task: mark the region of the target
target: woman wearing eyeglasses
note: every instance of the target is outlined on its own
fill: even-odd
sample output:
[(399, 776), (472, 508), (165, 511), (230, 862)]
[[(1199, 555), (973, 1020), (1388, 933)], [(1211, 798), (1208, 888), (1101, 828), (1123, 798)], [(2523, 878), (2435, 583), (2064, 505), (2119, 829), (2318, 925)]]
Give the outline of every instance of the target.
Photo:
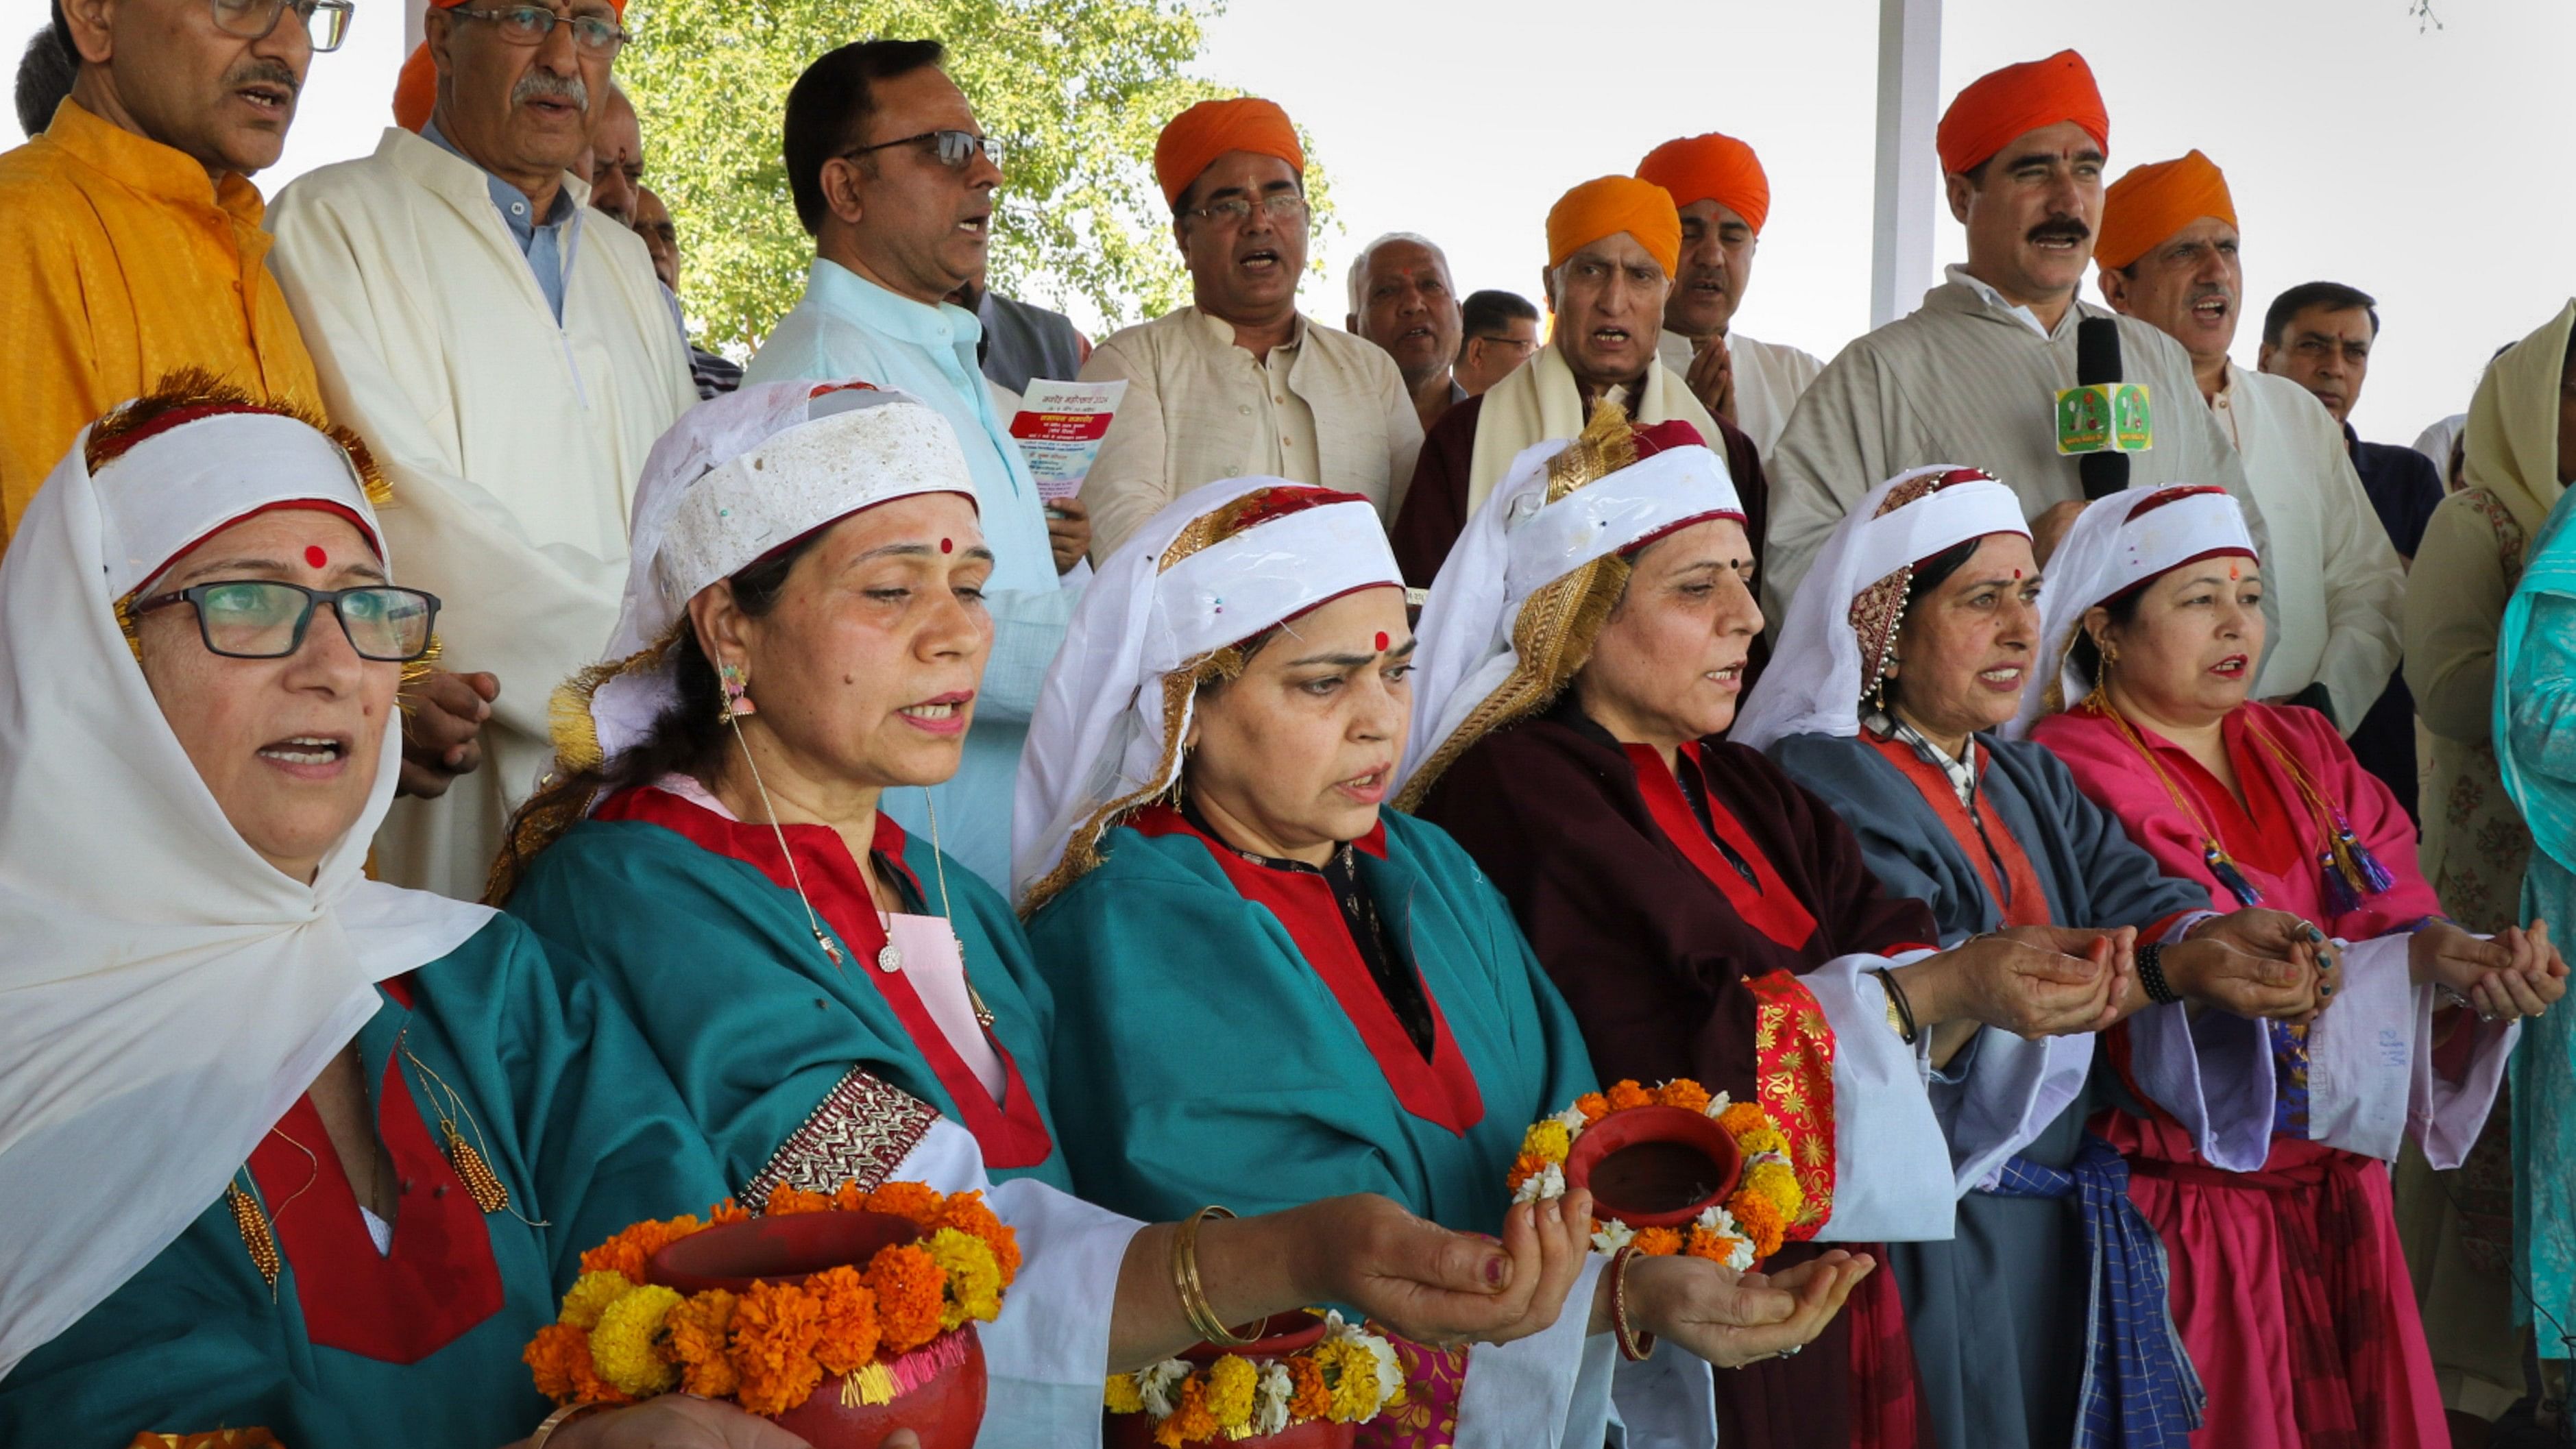
[(138, 1436), (263, 1428), (283, 1445), (500, 1445), (552, 1435), (553, 1449), (648, 1444), (793, 1449), (793, 1438), (732, 1408), (675, 1398), (553, 1425), (521, 1355), (591, 1246), (638, 1219), (703, 1210), (727, 1191), (718, 1165), (640, 1036), (597, 986), (561, 983), (532, 932), (491, 910), (367, 881), (361, 867), (400, 768), (387, 737), (401, 675), (430, 651), (439, 601), (395, 582), (376, 512), (384, 487), (364, 449), (291, 413), (185, 376), (90, 427), (49, 478), (0, 568), (0, 1223), (0, 1443), (124, 1445)]

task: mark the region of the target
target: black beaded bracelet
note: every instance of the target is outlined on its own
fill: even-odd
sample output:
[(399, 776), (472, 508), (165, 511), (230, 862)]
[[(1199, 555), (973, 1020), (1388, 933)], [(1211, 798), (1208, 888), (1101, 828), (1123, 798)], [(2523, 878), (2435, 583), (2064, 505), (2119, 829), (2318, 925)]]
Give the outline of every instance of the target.
[(1920, 1033), (1908, 999), (1888, 968), (1871, 968), (1870, 972), (1881, 980), (1897, 1027), (1904, 1043), (1910, 1047), (1916, 1045)]
[(2135, 962), (2140, 981), (2150, 1001), (2159, 1004), (2174, 1004), (2183, 999), (2170, 986), (2161, 965), (2162, 944), (2141, 944), (2135, 950)]

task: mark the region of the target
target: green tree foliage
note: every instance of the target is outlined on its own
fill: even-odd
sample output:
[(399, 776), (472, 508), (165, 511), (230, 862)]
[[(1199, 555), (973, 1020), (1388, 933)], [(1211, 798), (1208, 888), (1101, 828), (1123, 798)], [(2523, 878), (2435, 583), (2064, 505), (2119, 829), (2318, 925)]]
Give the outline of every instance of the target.
[(663, 197), (682, 230), (686, 300), (706, 344), (739, 351), (755, 344), (801, 294), (813, 244), (796, 220), (780, 154), (784, 97), (805, 66), (828, 49), (865, 37), (938, 38), (949, 47), (947, 69), (975, 106), (982, 127), (1009, 145), (993, 232), (991, 285), (1042, 301), (1084, 298), (1117, 323), (1153, 316), (1187, 301), (1187, 280), (1169, 236), (1169, 215), (1149, 169), (1159, 126), (1190, 103), (1231, 92), (1181, 73), (1201, 47), (1200, 17), (1214, 0), (876, 0), (635, 0), (627, 21), (637, 40), (618, 56), (617, 73), (643, 118), (648, 145), (648, 183)]

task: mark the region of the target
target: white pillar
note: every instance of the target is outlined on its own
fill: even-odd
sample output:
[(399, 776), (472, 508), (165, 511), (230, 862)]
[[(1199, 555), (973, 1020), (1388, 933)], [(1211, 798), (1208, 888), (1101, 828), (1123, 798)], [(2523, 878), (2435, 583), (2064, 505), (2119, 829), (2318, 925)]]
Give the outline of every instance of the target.
[(1881, 0), (1871, 325), (1881, 326), (1912, 310), (1933, 280), (1933, 238), (1942, 192), (1934, 139), (1938, 119), (1941, 0)]

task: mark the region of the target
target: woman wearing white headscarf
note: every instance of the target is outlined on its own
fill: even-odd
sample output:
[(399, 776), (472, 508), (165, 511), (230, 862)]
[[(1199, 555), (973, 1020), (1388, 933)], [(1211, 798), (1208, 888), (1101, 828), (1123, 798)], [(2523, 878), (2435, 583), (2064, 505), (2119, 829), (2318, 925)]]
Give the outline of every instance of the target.
[(2038, 1073), (2046, 1086), (2020, 1102), (2022, 1146), (1962, 1198), (1957, 1238), (1890, 1250), (1939, 1442), (1953, 1446), (2180, 1445), (2200, 1417), (2200, 1388), (2163, 1306), (2166, 1268), (2154, 1233), (2128, 1204), (2120, 1155), (2083, 1126), (2105, 1099), (2132, 1103), (2130, 1084), (2190, 1125), (2208, 1160), (2235, 1167), (2260, 1166), (2271, 1130), (2270, 1060), (2260, 1025), (2210, 1014), (2196, 1027), (2179, 1000), (2294, 1018), (2315, 1010), (2314, 929), (2276, 911), (2213, 915), (2198, 884), (2164, 875), (2044, 748), (1996, 735), (2018, 712), (2038, 651), (2040, 575), (2017, 498), (1980, 471), (1942, 465), (1912, 470), (1875, 488), (1835, 529), (1789, 612), (1779, 670), (1761, 683), (1732, 737), (1763, 749), (1853, 828), (1873, 871), (1890, 890), (1930, 904), (1945, 943), (2020, 925), (2135, 930), (2151, 969), (2125, 977), (2117, 1007), (2127, 1079), (2099, 1058), (2088, 1029), (2033, 1040), (1968, 1021), (1952, 1034), (1936, 1099), (1952, 1134), (1975, 1133), (1996, 1088)]
[[(264, 1427), (283, 1443), (497, 1445), (530, 1433), (548, 1414), (520, 1357), (590, 1246), (636, 1219), (704, 1209), (725, 1187), (632, 1027), (592, 986), (559, 987), (533, 934), (486, 909), (367, 881), (362, 860), (396, 786), (399, 750), (386, 739), (400, 674), (429, 651), (436, 600), (394, 586), (376, 513), (382, 485), (356, 440), (190, 375), (86, 429), (30, 507), (0, 568), (0, 1222), (0, 1442), (125, 1444), (139, 1435)], [(583, 1418), (556, 1443), (783, 1446), (792, 1438), (730, 1407), (675, 1401)]]
[[(1591, 1059), (1605, 1076), (1651, 1081), (1680, 1075), (1763, 1105), (1789, 1134), (1808, 1204), (1780, 1261), (1794, 1263), (1823, 1240), (1857, 1243), (1949, 1237), (1956, 1177), (1972, 1183), (2011, 1150), (2022, 1107), (1992, 1104), (1993, 1140), (1946, 1143), (1927, 1092), (1933, 1033), (1954, 1017), (1983, 1014), (2020, 1025), (2008, 987), (2023, 974), (2066, 977), (2048, 1007), (2073, 1022), (2098, 1017), (2117, 968), (2115, 940), (2097, 963), (2056, 955), (2074, 940), (1989, 938), (1940, 954), (1930, 913), (1874, 879), (1849, 828), (1757, 752), (1719, 737), (1734, 721), (1744, 662), (1761, 623), (1741, 507), (1721, 461), (1684, 425), (1637, 428), (1604, 411), (1579, 439), (1526, 451), (1444, 564), (1424, 613), (1423, 679), (1403, 795), (1455, 836), (1499, 888), (1580, 1022)], [(1913, 1443), (1917, 1391), (1898, 1301), (1882, 1275), (1807, 1355), (1719, 1376), (1719, 1412), (1727, 1443), (1761, 1446)], [(1768, 668), (1795, 672), (1810, 662), (1782, 650)]]
[(983, 1435), (1001, 1445), (1094, 1443), (1105, 1376), (1154, 1363), (1193, 1342), (1192, 1322), (1238, 1324), (1313, 1303), (1346, 1302), (1440, 1338), (1527, 1333), (1553, 1309), (1576, 1254), (1560, 1227), (1525, 1222), (1497, 1248), (1429, 1227), (1382, 1198), (1305, 1194), (1269, 1216), (1203, 1225), (1186, 1289), (1175, 1278), (1174, 1233), (1073, 1199), (1046, 1094), (1052, 998), (1009, 909), (992, 889), (879, 813), (885, 791), (932, 785), (956, 770), (992, 628), (978, 592), (990, 569), (966, 462), (946, 421), (910, 396), (858, 384), (749, 387), (696, 408), (657, 444), (637, 497), (630, 582), (612, 658), (557, 694), (559, 775), (515, 821), (495, 892), (542, 934), (580, 943), (595, 975), (629, 1007), (740, 1197), (756, 1205), (781, 1183), (821, 1191), (843, 1182), (923, 1181), (947, 1193), (979, 1188), (1019, 1235), (1024, 1261), (1001, 1319), (980, 1331), (991, 1379)]
[(2260, 905), (2297, 915), (2339, 942), (2340, 981), (2312, 1023), (2268, 1023), (2274, 1080), (2269, 1153), (2255, 1171), (2215, 1171), (2192, 1134), (2164, 1114), (2110, 1110), (2092, 1128), (2128, 1158), (2131, 1196), (2169, 1247), (2175, 1315), (2227, 1442), (2255, 1445), (2443, 1444), (2449, 1436), (2392, 1221), (2387, 1161), (2411, 1137), (2435, 1167), (2455, 1166), (2485, 1118), (2522, 1017), (2563, 996), (2566, 967), (2540, 928), (2482, 941), (2446, 919), (2416, 864), (2412, 825), (2386, 786), (2362, 769), (2333, 725), (2316, 712), (2247, 698), (2266, 638), (2257, 557), (2236, 502), (2216, 487), (2122, 492), (2088, 506), (2052, 558), (2038, 650), (2046, 688), (2024, 699), (2027, 729), (2169, 874), (2201, 885), (2213, 910)]
[[(1573, 1022), (1490, 887), (1439, 830), (1381, 809), (1406, 743), (1411, 645), (1400, 575), (1367, 500), (1270, 478), (1208, 484), (1168, 506), (1110, 557), (1087, 593), (1043, 693), (1023, 768), (1015, 871), (1057, 1004), (1054, 1094), (1077, 1189), (1125, 1211), (1160, 1214), (1212, 1199), (1272, 1207), (1328, 1192), (1379, 1191), (1445, 1227), (1488, 1233), (1564, 1210), (1562, 1200), (1513, 1207), (1506, 1182), (1528, 1127), (1594, 1089), (1595, 1077)], [(1411, 1406), (1369, 1442), (1588, 1446), (1600, 1442), (1609, 1407), (1615, 1273), (1588, 1255), (1567, 1310), (1550, 1331), (1504, 1348), (1456, 1354), (1404, 1344)], [(1730, 1363), (1795, 1347), (1818, 1331), (1865, 1266), (1838, 1255), (1781, 1283), (1787, 1291), (1744, 1289), (1717, 1263), (1676, 1257), (1635, 1260), (1625, 1271), (1628, 1327), (1667, 1335), (1701, 1358)], [(1668, 1350), (1623, 1379), (1621, 1405), (1648, 1442), (1708, 1443), (1706, 1369)]]

